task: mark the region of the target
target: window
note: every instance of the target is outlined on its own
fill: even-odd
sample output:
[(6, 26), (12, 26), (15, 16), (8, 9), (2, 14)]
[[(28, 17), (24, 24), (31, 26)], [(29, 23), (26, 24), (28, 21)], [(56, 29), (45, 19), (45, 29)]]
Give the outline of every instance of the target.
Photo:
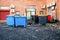
[(40, 15), (44, 15), (44, 12), (42, 11), (40, 11)]

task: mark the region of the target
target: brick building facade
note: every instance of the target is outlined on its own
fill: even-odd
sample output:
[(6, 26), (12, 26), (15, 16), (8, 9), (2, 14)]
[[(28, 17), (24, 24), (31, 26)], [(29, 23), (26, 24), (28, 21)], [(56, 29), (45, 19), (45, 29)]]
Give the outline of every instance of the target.
[[(36, 13), (36, 15), (40, 15), (40, 11), (43, 11), (45, 13), (43, 14), (48, 14), (50, 8), (46, 8), (48, 7), (44, 8), (41, 8), (41, 5), (45, 5), (46, 7), (47, 3), (48, 5), (52, 2), (54, 1), (56, 4), (54, 7), (56, 8), (52, 11), (52, 16), (56, 19), (57, 17), (60, 21), (60, 5), (59, 7), (60, 1), (58, 0), (0, 0), (0, 6), (8, 6), (8, 7), (12, 4), (14, 4), (15, 8), (14, 7), (15, 11), (20, 11), (20, 15), (24, 15), (22, 14), (25, 13), (27, 8), (34, 8)], [(1, 9), (0, 8), (0, 10), (1, 10)]]

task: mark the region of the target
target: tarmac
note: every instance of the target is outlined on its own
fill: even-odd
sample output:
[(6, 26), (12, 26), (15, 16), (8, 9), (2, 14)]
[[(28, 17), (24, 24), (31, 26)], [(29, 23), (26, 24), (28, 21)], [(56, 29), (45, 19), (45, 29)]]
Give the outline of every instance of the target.
[(58, 29), (54, 27), (48, 26), (50, 27), (46, 26), (29, 26), (25, 28), (23, 27), (12, 27), (8, 26), (4, 23), (0, 23), (0, 40), (60, 40), (60, 29)]

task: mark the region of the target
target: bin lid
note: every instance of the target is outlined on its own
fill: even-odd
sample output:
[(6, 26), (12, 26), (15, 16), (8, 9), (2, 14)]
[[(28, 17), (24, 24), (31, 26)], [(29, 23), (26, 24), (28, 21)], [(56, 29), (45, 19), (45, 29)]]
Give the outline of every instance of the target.
[(13, 15), (6, 15), (9, 16), (15, 16)]
[(25, 18), (23, 17), (28, 18), (26, 16), (13, 16), (16, 17), (20, 17)]

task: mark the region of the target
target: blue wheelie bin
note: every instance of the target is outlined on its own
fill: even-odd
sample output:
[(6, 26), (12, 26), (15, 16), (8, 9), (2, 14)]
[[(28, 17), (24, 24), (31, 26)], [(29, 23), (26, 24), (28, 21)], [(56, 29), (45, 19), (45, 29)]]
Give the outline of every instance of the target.
[(14, 16), (15, 18), (15, 25), (16, 27), (19, 26), (21, 27), (22, 26), (26, 27), (27, 21), (27, 17), (25, 16)]
[(6, 24), (9, 26), (14, 26), (14, 15), (7, 15), (6, 18)]

